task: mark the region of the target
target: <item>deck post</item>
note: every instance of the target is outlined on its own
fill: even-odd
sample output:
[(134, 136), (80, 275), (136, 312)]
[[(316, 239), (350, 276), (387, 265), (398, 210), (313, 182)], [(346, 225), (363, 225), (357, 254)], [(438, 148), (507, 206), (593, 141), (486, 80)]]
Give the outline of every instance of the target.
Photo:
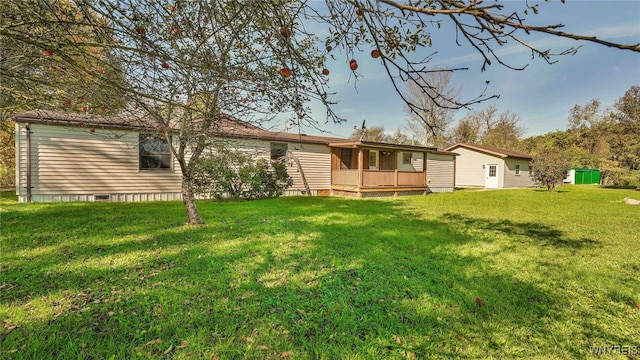
[(394, 182), (394, 187), (398, 187), (398, 183), (399, 171), (398, 172), (397, 166), (395, 170), (394, 173), (395, 171)]
[(427, 161), (428, 153), (424, 152), (426, 153), (423, 153), (423, 171), (424, 175), (423, 180), (424, 183), (423, 184), (424, 186), (428, 186), (427, 179)]
[(359, 187), (358, 191), (360, 192), (360, 188), (364, 187), (363, 186), (363, 172), (364, 164), (363, 166), (364, 160), (364, 153), (362, 148), (358, 148), (358, 179), (359, 177), (358, 183)]

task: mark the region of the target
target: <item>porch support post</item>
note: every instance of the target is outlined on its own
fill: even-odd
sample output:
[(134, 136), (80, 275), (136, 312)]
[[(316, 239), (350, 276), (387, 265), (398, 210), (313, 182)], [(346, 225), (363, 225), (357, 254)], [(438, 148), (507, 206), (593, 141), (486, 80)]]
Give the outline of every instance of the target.
[(425, 188), (423, 192), (423, 195), (427, 195), (428, 191), (427, 174), (427, 164), (428, 152), (423, 152), (423, 162), (422, 167), (423, 165), (422, 175), (422, 179), (423, 185)]
[(396, 166), (394, 173), (395, 173), (394, 180), (394, 187), (398, 187), (398, 180), (399, 172), (397, 167)]
[(423, 153), (423, 174), (424, 174), (423, 178), (423, 182), (424, 186), (427, 186), (427, 161), (428, 153), (424, 152), (426, 153)]
[(358, 183), (359, 187), (358, 191), (360, 192), (360, 188), (362, 188), (363, 184), (363, 169), (364, 157), (364, 153), (362, 148), (358, 148), (358, 175), (359, 181)]

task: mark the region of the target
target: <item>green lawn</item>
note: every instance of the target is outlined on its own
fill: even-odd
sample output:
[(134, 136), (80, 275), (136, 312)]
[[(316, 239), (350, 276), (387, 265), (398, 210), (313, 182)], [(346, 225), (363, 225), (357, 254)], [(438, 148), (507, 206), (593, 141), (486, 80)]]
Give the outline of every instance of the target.
[(111, 359), (156, 358), (177, 359), (312, 359), (531, 358), (591, 358), (591, 346), (640, 346), (640, 207), (624, 204), (624, 197), (640, 198), (639, 191), (566, 186), (553, 193), (536, 190), (467, 191), (418, 197), (369, 200), (299, 197), (249, 202), (199, 202), (205, 227), (186, 227), (182, 202), (18, 204), (5, 193), (1, 201), (0, 316), (0, 359)]

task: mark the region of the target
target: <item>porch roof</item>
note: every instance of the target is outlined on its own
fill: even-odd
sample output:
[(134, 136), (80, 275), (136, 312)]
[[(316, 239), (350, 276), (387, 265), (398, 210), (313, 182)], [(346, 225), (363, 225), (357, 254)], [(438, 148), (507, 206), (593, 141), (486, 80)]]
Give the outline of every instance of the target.
[(375, 142), (370, 141), (352, 140), (344, 140), (346, 141), (333, 142), (329, 143), (329, 147), (350, 148), (361, 148), (365, 147), (370, 148), (398, 150), (410, 151), (428, 153), (451, 155), (455, 156), (459, 154), (453, 152), (447, 151), (439, 150), (433, 147), (429, 147), (412, 145), (396, 144)]

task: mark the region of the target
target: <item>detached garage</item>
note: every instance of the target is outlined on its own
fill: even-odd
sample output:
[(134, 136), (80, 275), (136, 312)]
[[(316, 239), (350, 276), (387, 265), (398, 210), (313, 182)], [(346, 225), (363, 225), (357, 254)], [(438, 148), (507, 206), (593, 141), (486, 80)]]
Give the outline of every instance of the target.
[(443, 150), (454, 152), (459, 154), (455, 162), (455, 187), (504, 188), (533, 187), (534, 183), (532, 176), (532, 164), (533, 156), (505, 149), (462, 143), (458, 143)]

